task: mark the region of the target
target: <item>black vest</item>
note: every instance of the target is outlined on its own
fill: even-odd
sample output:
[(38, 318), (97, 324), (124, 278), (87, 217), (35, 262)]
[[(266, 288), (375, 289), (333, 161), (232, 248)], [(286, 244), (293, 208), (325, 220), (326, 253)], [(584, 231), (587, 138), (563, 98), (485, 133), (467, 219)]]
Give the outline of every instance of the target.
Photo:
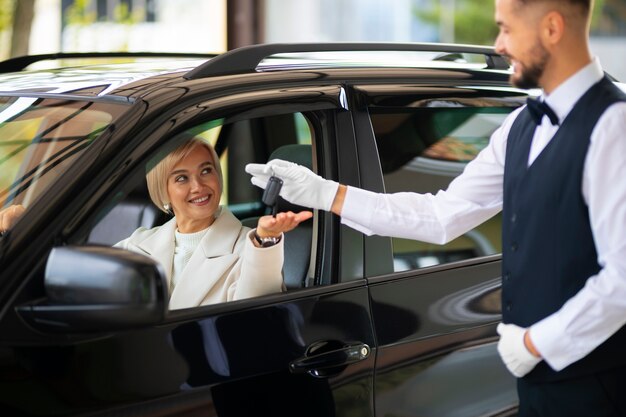
[[(583, 95), (563, 122), (556, 134), (529, 168), (527, 162), (536, 126), (526, 108), (521, 112), (513, 124), (508, 138), (504, 171), (502, 305), (503, 321), (527, 327), (557, 311), (584, 286), (587, 279), (600, 271), (587, 206), (582, 195), (583, 168), (592, 132), (599, 118), (610, 105), (620, 101), (626, 101), (626, 96), (605, 77)], [(626, 363), (626, 328), (622, 328), (617, 333), (587, 356), (559, 372), (554, 371), (542, 361), (526, 378), (539, 381), (561, 379), (590, 373)]]

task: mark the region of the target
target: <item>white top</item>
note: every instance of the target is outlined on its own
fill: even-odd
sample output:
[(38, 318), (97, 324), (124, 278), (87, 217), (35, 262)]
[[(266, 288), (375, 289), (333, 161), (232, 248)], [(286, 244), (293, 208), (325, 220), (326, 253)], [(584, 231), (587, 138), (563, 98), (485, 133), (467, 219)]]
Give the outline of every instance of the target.
[[(600, 118), (591, 135), (591, 141), (585, 161), (581, 193), (589, 209), (591, 225), (601, 271), (588, 279), (586, 285), (558, 311), (530, 327), (531, 339), (547, 363), (557, 371), (584, 357), (622, 327), (626, 322), (626, 138), (626, 103), (621, 102), (610, 106)], [(342, 212), (342, 223), (365, 233), (399, 237), (443, 244), (463, 234), (499, 212), (502, 208), (504, 163), (508, 134), (521, 108), (507, 117), (502, 126), (493, 133), (489, 144), (444, 191), (439, 191), (436, 195), (411, 193), (379, 194), (349, 187)], [(562, 122), (583, 94), (604, 76), (599, 60), (595, 60), (563, 83), (551, 94), (544, 97)], [(558, 129), (545, 116), (535, 132), (528, 160), (529, 166), (550, 141)]]
[[(218, 303), (281, 292), (283, 283), (282, 272), (284, 257), (284, 238), (278, 244), (265, 248), (257, 248), (253, 243), (252, 237), (253, 231), (243, 226), (239, 220), (226, 208), (222, 208), (220, 214), (209, 228), (205, 231), (182, 271), (176, 276), (176, 284), (171, 293), (169, 304), (171, 310)], [(161, 264), (166, 276), (167, 285), (171, 287), (175, 256), (175, 239), (177, 226), (175, 217), (162, 225), (149, 229), (139, 228), (128, 238), (120, 242), (114, 246), (149, 256)]]
[(181, 233), (177, 228), (175, 232), (175, 244), (172, 275), (170, 283), (170, 294), (171, 294), (191, 257), (209, 228), (207, 228), (200, 231), (192, 233)]

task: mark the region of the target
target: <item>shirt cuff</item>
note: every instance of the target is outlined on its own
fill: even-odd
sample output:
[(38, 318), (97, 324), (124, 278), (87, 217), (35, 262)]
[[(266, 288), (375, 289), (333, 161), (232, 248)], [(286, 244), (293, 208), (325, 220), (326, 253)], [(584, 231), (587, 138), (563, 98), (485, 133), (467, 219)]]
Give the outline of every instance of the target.
[(561, 328), (556, 321), (556, 317), (549, 316), (544, 319), (531, 326), (529, 330), (530, 339), (541, 356), (552, 369), (556, 371), (560, 371), (572, 363), (577, 360), (569, 356), (567, 346), (570, 346), (569, 338), (563, 333)]
[(371, 235), (375, 233), (368, 227), (371, 223), (372, 216), (376, 208), (376, 193), (361, 189), (348, 186), (341, 213), (341, 223), (346, 225), (367, 235)]

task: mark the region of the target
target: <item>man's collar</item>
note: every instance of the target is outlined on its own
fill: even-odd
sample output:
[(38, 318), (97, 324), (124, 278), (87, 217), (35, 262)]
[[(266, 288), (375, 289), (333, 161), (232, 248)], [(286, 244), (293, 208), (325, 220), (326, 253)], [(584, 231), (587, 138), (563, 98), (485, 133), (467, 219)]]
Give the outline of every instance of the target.
[(599, 60), (596, 56), (591, 62), (561, 84), (549, 95), (544, 95), (543, 99), (554, 111), (561, 122), (565, 119), (576, 103), (589, 89), (604, 77), (604, 73)]

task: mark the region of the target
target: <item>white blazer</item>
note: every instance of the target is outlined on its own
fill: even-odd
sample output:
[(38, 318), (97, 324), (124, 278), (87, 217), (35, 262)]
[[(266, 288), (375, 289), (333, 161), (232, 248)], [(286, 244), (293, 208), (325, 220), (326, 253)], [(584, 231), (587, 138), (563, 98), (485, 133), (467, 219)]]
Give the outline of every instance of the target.
[[(246, 227), (226, 208), (222, 208), (221, 212), (202, 239), (180, 276), (169, 300), (169, 308), (173, 310), (223, 302), (281, 292), (283, 284), (282, 271), (284, 257), (283, 246), (284, 239), (274, 246), (266, 248), (257, 248), (252, 242), (252, 231)], [(114, 246), (149, 256), (162, 264), (167, 275), (168, 289), (172, 278), (176, 223), (175, 217), (163, 225), (149, 229), (139, 228), (128, 238)]]

